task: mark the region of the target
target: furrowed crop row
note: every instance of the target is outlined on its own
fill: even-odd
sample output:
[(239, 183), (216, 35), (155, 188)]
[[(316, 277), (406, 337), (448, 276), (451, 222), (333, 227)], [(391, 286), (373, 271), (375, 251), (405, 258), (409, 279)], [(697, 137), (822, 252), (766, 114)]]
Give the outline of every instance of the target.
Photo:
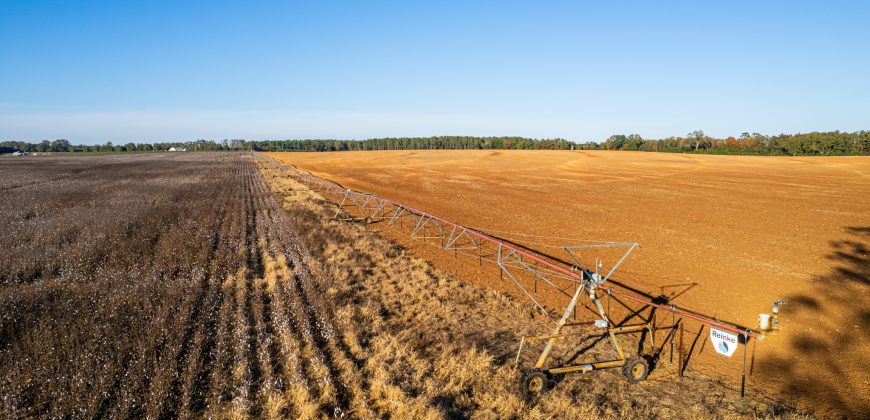
[[(0, 267), (0, 303), (4, 308), (0, 331), (0, 417), (121, 417), (126, 418), (231, 417), (305, 418), (331, 416), (376, 417), (385, 415), (384, 385), (371, 383), (383, 374), (365, 362), (372, 352), (370, 332), (343, 309), (337, 315), (335, 290), (347, 292), (361, 274), (348, 275), (331, 266), (319, 255), (310, 253), (308, 247), (324, 246), (309, 239), (312, 220), (297, 220), (279, 205), (250, 157), (238, 154), (189, 155), (162, 158), (146, 156), (135, 162), (120, 160), (87, 167), (72, 165), (59, 181), (15, 188), (23, 201), (13, 208), (0, 203), (0, 215), (32, 216), (0, 239), (0, 244), (27, 253), (42, 249), (45, 258), (17, 258)], [(49, 168), (37, 173), (58, 175), (59, 168)], [(71, 219), (56, 210), (66, 206)], [(416, 392), (402, 383), (403, 394)], [(371, 316), (383, 321), (376, 310)]]

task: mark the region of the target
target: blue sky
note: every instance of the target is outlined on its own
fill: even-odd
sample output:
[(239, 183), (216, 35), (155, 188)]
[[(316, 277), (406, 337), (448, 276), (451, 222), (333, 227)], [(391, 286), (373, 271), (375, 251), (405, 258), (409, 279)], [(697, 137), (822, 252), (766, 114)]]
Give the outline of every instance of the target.
[(311, 2), (53, 2), (0, 0), (0, 140), (70, 139), (74, 143), (246, 138), (356, 138), (463, 134), (561, 137), (576, 141), (601, 140), (614, 133), (638, 133), (647, 138), (681, 135), (699, 128), (714, 136), (738, 135), (744, 131), (767, 133), (870, 129), (870, 2), (598, 2)]

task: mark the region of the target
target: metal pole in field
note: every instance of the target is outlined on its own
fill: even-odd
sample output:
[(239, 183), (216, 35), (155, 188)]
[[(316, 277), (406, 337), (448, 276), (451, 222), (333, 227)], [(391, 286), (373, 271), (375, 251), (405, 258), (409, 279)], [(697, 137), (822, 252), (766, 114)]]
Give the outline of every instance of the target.
[(477, 246), (478, 251), (479, 267), (482, 267), (482, 252), (481, 245), (479, 242)]
[(740, 394), (742, 400), (745, 395), (746, 369), (746, 358), (748, 343), (748, 338), (744, 333), (744, 348), (743, 363), (742, 372), (741, 385), (741, 389)]
[(673, 364), (673, 354), (674, 346), (675, 330), (676, 326), (675, 321), (675, 315), (673, 311), (672, 314), (672, 318), (671, 331), (672, 331), (670, 339), (670, 352), (669, 350), (670, 365), (672, 368)]
[[(651, 321), (652, 327), (650, 333), (651, 338), (654, 343), (655, 338), (656, 320), (656, 314), (655, 309), (652, 309), (651, 316)], [(653, 343), (651, 351), (652, 350), (655, 354), (656, 349)]]
[(503, 284), (503, 279), (504, 267), (502, 264), (502, 245), (503, 244), (499, 243), (497, 255), (497, 259), (499, 266), (500, 285), (502, 282)]
[(684, 331), (683, 325), (684, 324), (680, 323), (680, 336), (678, 349), (679, 365), (679, 374), (682, 378), (684, 369), (684, 351), (683, 347)]

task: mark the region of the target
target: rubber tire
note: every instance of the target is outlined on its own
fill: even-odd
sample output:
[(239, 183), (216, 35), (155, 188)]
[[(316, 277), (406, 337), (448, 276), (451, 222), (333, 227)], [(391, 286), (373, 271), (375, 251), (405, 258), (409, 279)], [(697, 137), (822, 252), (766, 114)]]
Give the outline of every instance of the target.
[(635, 384), (646, 379), (649, 373), (649, 365), (646, 359), (641, 357), (634, 357), (627, 361), (623, 368), (624, 375), (630, 383)]
[(524, 374), (521, 380), (521, 391), (523, 396), (528, 400), (533, 400), (535, 399), (547, 391), (549, 384), (549, 378), (544, 372), (537, 370), (531, 371)]

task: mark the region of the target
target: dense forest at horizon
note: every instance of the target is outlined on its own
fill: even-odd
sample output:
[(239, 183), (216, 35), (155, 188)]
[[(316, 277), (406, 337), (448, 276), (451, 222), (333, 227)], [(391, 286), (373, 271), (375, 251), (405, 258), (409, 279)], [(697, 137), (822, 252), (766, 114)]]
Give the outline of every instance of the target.
[(221, 141), (201, 140), (182, 142), (137, 143), (131, 142), (117, 146), (111, 142), (101, 145), (73, 145), (67, 139), (44, 140), (39, 143), (31, 143), (23, 141), (0, 141), (0, 153), (24, 152), (35, 153), (46, 152), (103, 153), (151, 152), (168, 151), (173, 148), (189, 151), (212, 151), (245, 150), (282, 152), (303, 151), (433, 150), (472, 150), (477, 149), (522, 150), (620, 150), (662, 152), (749, 155), (830, 156), (870, 154), (870, 131), (842, 132), (838, 131), (789, 134), (781, 134), (773, 136), (745, 132), (738, 137), (714, 138), (699, 130), (682, 137), (670, 137), (662, 139), (644, 139), (638, 134), (611, 136), (603, 142), (574, 142), (559, 138), (553, 139), (536, 139), (521, 137), (498, 137), (450, 136), (384, 138), (361, 140), (339, 140), (321, 139), (299, 140), (262, 140), (226, 139)]

